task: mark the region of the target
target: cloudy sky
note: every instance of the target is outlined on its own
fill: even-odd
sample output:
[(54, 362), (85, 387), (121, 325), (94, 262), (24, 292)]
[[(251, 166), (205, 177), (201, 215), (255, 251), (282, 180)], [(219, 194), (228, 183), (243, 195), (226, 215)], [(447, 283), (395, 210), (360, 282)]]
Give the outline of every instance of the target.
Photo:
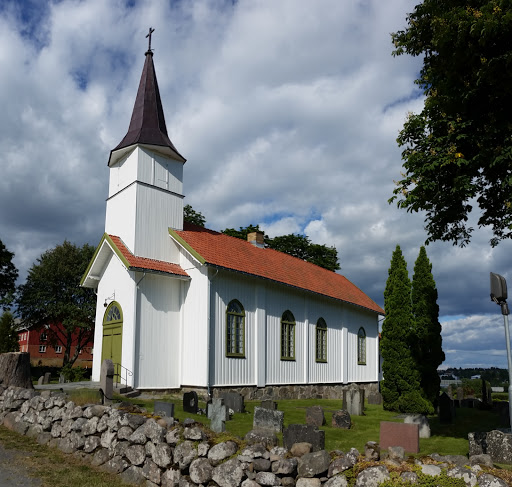
[[(0, 5), (0, 238), (14, 255), (22, 284), (30, 267), (41, 253), (65, 240), (96, 245), (103, 233), (108, 180), (107, 156), (126, 134), (144, 60), (149, 26), (155, 28), (152, 45), (169, 134), (178, 151), (186, 157), (184, 183), (186, 202), (205, 215), (208, 227), (216, 230), (258, 223), (270, 236), (304, 232), (313, 242), (337, 246), (343, 273), (383, 307), (383, 293), (392, 252), (399, 243), (408, 262), (410, 278), (419, 249), (426, 239), (422, 214), (409, 214), (387, 203), (401, 170), (401, 155), (395, 139), (409, 111), (420, 112), (424, 100), (414, 83), (422, 60), (408, 57), (393, 58), (390, 33), (404, 28), (416, 2), (403, 0), (243, 0), (237, 1), (207, 0), (61, 0), (1, 0)], [(468, 247), (461, 249), (444, 242), (427, 246), (438, 288), (446, 366), (506, 366), (503, 317), (489, 298), (489, 271), (511, 278), (511, 241), (492, 249), (489, 245), (490, 232), (479, 228)]]

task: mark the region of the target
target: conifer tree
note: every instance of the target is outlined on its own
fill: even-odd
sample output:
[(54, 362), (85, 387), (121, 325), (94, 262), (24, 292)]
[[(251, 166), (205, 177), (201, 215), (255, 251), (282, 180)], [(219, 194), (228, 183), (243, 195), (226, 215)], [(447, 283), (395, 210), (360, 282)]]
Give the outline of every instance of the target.
[(407, 265), (398, 244), (393, 253), (384, 295), (384, 304), (386, 316), (383, 324), (380, 347), (383, 359), (383, 380), (381, 384), (384, 409), (404, 412), (419, 413), (431, 413), (434, 408), (421, 396), (420, 375), (411, 351), (411, 345), (413, 326), (413, 318), (411, 302), (411, 284), (408, 276)]
[(436, 370), (446, 358), (442, 349), (441, 325), (439, 321), (439, 307), (437, 303), (438, 294), (435, 281), (432, 272), (432, 266), (429, 260), (424, 246), (422, 246), (415, 264), (411, 295), (414, 324), (415, 346), (413, 351), (421, 376), (420, 382), (424, 397), (432, 403), (437, 399), (440, 389), (440, 378)]

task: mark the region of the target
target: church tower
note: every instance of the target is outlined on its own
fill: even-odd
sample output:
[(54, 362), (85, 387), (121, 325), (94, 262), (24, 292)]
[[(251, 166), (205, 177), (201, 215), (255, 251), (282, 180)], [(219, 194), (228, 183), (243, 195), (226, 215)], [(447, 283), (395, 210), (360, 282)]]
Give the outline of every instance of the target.
[(186, 160), (177, 150), (168, 135), (153, 60), (150, 32), (149, 50), (145, 53), (145, 61), (129, 127), (126, 135), (116, 148), (111, 151), (108, 165), (110, 169), (109, 184), (109, 192), (106, 208), (105, 232), (111, 235), (119, 236), (131, 252), (137, 256), (166, 261), (172, 261), (171, 248), (169, 241), (168, 228), (179, 230), (183, 229), (183, 167)]

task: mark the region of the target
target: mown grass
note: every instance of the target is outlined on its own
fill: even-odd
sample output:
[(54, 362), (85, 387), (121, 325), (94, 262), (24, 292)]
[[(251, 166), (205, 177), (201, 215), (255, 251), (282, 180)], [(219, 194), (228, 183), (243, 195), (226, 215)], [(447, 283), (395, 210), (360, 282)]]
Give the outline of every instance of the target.
[[(280, 411), (285, 411), (284, 420), (285, 427), (293, 423), (305, 424), (306, 408), (315, 405), (320, 405), (324, 410), (326, 425), (320, 428), (325, 431), (326, 449), (348, 451), (353, 446), (363, 453), (366, 442), (380, 440), (380, 421), (403, 422), (403, 418), (396, 413), (383, 410), (382, 406), (374, 405), (366, 405), (364, 416), (352, 416), (352, 426), (350, 430), (343, 430), (331, 427), (332, 413), (341, 408), (341, 400), (312, 399), (310, 400), (281, 400), (277, 403)], [(441, 424), (437, 416), (429, 417), (432, 435), (429, 439), (420, 439), (420, 455), (426, 455), (436, 453), (443, 455), (467, 455), (469, 450), (468, 433), (478, 431), (488, 431), (501, 427), (499, 416), (491, 411), (484, 411), (477, 409), (460, 408), (456, 410), (456, 417), (453, 424)], [(249, 401), (245, 403), (246, 413), (235, 413), (231, 421), (226, 422), (226, 429), (229, 433), (243, 438), (252, 427), (254, 408), (260, 405), (260, 401)], [(188, 417), (207, 425), (210, 421), (203, 415), (195, 415), (183, 411), (181, 398), (166, 396), (160, 400), (166, 400), (175, 404), (175, 417), (181, 421)], [(152, 412), (154, 407), (154, 400), (147, 400), (136, 398), (129, 401)], [(206, 404), (200, 401), (199, 408), (205, 408)]]
[(102, 472), (75, 459), (71, 456), (63, 453), (59, 450), (38, 444), (34, 439), (17, 434), (0, 425), (0, 442), (6, 450), (16, 450), (21, 452), (16, 457), (16, 464), (27, 468), (30, 475), (41, 480), (43, 487), (122, 487), (126, 486), (118, 476)]

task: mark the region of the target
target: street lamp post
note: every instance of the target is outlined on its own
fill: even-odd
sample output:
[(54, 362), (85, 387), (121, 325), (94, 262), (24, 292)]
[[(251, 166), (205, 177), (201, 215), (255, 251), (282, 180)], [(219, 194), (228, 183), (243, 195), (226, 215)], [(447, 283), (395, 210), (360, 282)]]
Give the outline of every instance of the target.
[(508, 396), (509, 400), (509, 419), (511, 427), (511, 433), (512, 431), (512, 362), (510, 342), (509, 322), (508, 321), (509, 309), (506, 301), (507, 297), (507, 286), (505, 278), (502, 276), (491, 272), (490, 274), (491, 300), (500, 306), (502, 314), (504, 318), (505, 336), (506, 342), (509, 378)]

